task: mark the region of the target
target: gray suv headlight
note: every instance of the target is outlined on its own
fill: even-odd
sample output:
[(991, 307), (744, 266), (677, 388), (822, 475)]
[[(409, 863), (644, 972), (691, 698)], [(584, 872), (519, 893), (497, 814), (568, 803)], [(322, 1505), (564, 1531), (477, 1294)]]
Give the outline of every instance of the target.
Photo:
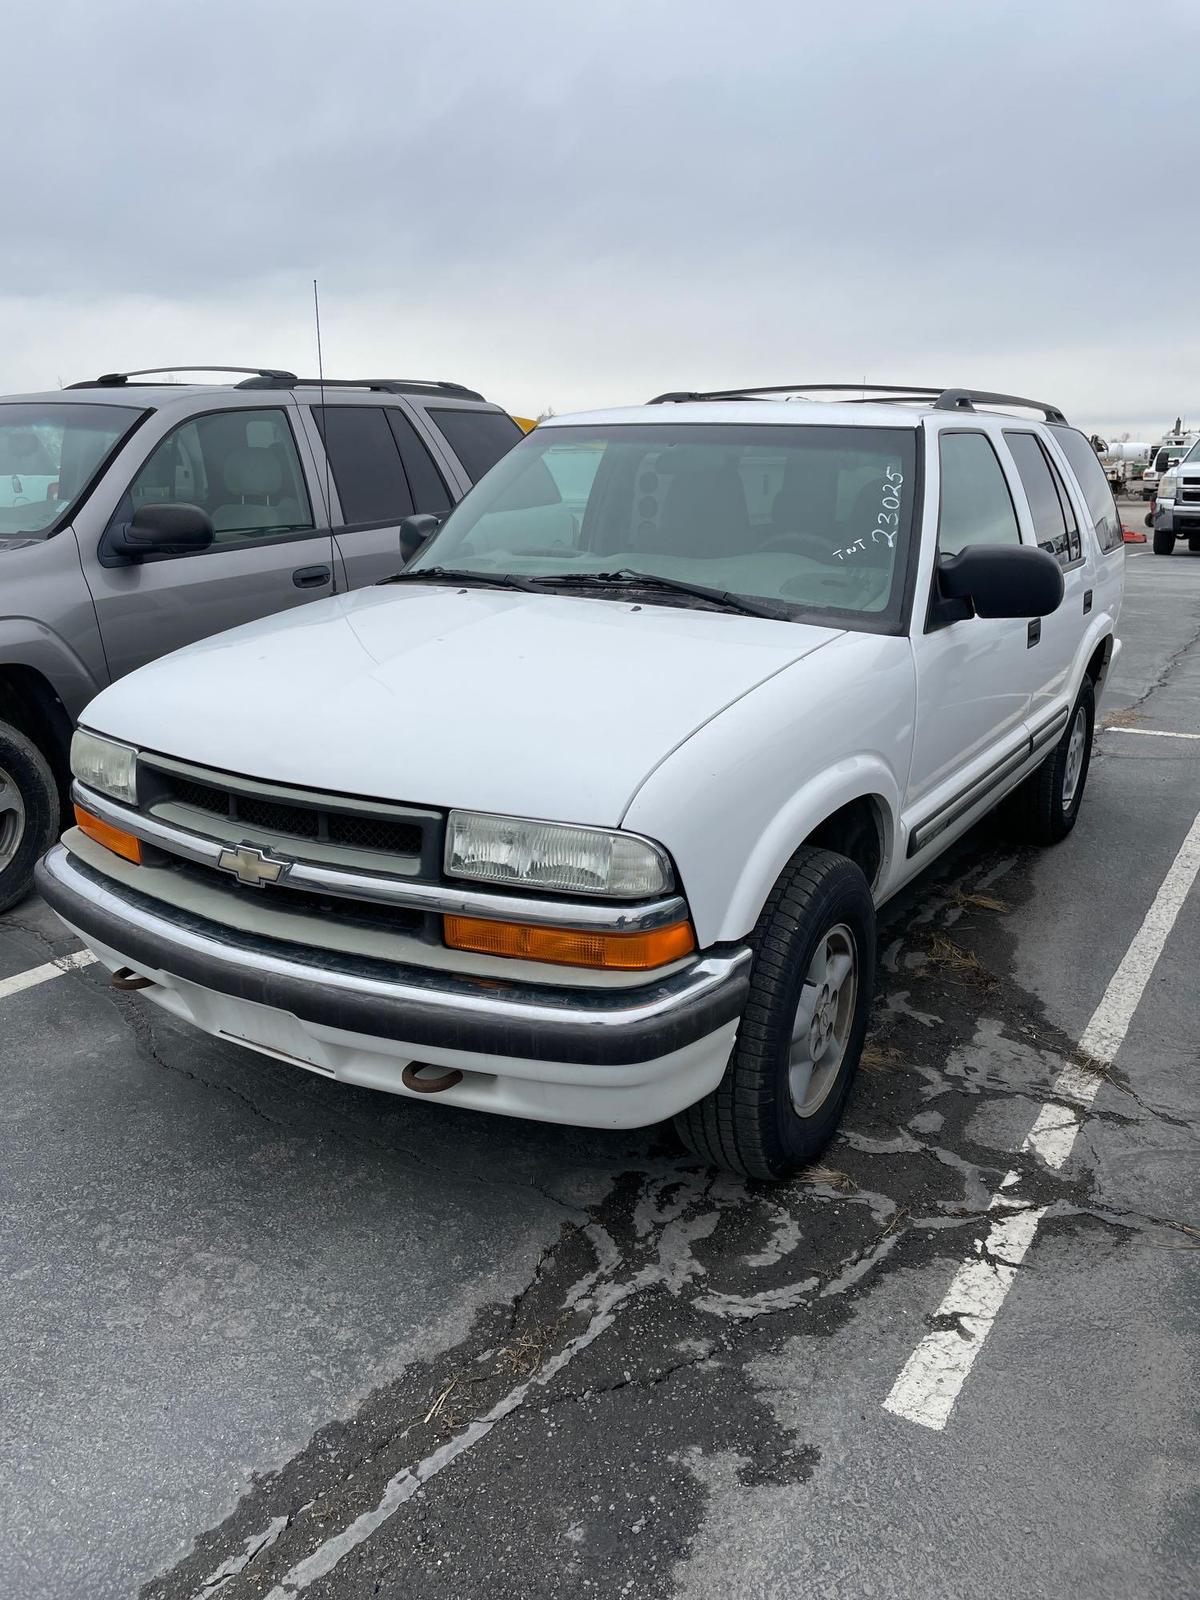
[(449, 814), (444, 866), (448, 875), (515, 887), (635, 899), (652, 896), (672, 887), (672, 873), (664, 852), (649, 840), (625, 832), (454, 810)]
[(70, 758), (72, 774), (82, 784), (129, 805), (137, 805), (137, 751), (128, 746), (96, 735), (79, 728), (73, 735)]

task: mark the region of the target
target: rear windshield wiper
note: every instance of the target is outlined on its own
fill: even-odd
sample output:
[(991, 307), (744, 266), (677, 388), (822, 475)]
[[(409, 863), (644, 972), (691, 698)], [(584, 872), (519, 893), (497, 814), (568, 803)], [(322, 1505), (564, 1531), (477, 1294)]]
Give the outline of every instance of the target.
[(786, 605), (663, 576), (623, 568), (612, 572), (555, 575), (553, 580), (540, 579), (574, 587), (599, 587), (635, 591), (657, 591), (695, 598), (734, 612), (776, 620), (791, 620), (791, 611)]
[(534, 593), (542, 592), (540, 581), (526, 578), (513, 574), (484, 571), (460, 570), (435, 566), (422, 569), (404, 571), (379, 581), (384, 584), (426, 580), (453, 585), (495, 587)]

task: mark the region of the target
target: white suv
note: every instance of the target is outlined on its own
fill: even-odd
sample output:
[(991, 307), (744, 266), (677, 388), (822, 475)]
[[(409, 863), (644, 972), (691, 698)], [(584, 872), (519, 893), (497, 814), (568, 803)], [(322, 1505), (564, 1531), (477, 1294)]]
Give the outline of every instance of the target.
[[(1083, 799), (1098, 697), (1114, 657), (1125, 560), (1120, 525), (1095, 451), (1051, 406), (964, 390), (880, 392), (876, 401), (816, 403), (788, 389), (664, 397), (646, 407), (554, 419), (522, 440), (448, 516), (397, 581), (245, 626), (147, 666), (106, 690), (87, 708), (73, 754), (77, 824), (39, 868), (43, 895), (123, 985), (213, 1034), (346, 1082), (512, 1115), (603, 1127), (643, 1126), (671, 1116), (696, 1153), (745, 1174), (775, 1179), (814, 1157), (836, 1128), (867, 1029), (875, 960), (875, 909), (1013, 789), (1029, 837), (1051, 843), (1071, 830)], [(414, 547), (438, 519), (411, 518), (406, 537)]]

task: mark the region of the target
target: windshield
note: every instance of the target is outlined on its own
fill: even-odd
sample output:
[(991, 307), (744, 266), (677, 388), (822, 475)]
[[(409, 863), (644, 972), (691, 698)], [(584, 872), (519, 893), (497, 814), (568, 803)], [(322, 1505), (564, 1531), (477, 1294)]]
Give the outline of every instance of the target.
[[(899, 622), (911, 529), (916, 449), (915, 429), (803, 425), (634, 424), (591, 427), (539, 427), (514, 448), (481, 480), (407, 569), (409, 576), (437, 566), (459, 572), (554, 579), (557, 584), (599, 573), (639, 573), (784, 604), (788, 615), (818, 614), (835, 625), (882, 630)], [(655, 593), (652, 603), (671, 603), (670, 595)]]
[(133, 407), (52, 402), (0, 402), (0, 534), (39, 533), (68, 515), (105, 459), (142, 413)]
[(1190, 446), (1191, 447), (1187, 454), (1183, 459), (1188, 462), (1200, 461), (1200, 438)]

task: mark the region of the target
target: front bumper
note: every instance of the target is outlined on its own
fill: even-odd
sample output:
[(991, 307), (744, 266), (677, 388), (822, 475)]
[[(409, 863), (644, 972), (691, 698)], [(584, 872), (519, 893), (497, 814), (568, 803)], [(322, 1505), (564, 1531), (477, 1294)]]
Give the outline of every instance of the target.
[(1165, 504), (1160, 501), (1156, 503), (1153, 513), (1153, 527), (1157, 531), (1170, 533), (1178, 537), (1194, 538), (1200, 535), (1200, 502), (1176, 500)]
[(102, 876), (59, 845), (37, 867), (37, 885), (47, 902), (109, 969), (127, 965), (153, 982), (145, 996), (206, 1030), (344, 1081), (404, 1093), (400, 1071), (412, 1060), (462, 1071), (463, 1082), (437, 1096), (444, 1101), (517, 1115), (600, 1126), (636, 1126), (659, 1120), (702, 1097), (720, 1080), (748, 992), (750, 951), (741, 945), (708, 952), (687, 968), (633, 988), (584, 989), (472, 977), (254, 938), (175, 909)]

